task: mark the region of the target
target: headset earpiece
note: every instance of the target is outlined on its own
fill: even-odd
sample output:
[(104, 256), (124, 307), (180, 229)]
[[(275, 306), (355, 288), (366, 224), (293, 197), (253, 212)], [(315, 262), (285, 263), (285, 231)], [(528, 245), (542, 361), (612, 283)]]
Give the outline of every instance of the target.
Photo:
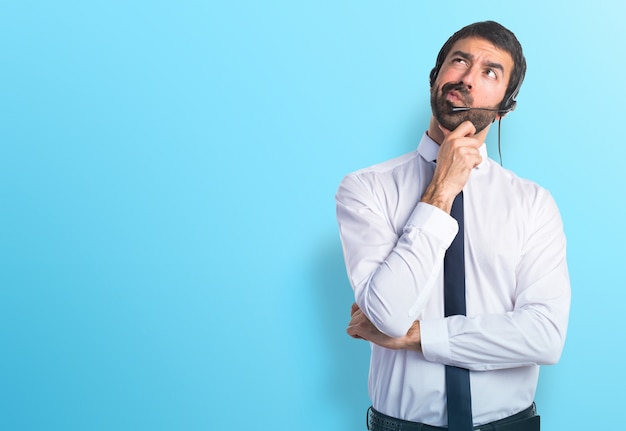
[(513, 91), (511, 92), (510, 96), (505, 99), (502, 103), (500, 109), (505, 113), (511, 112), (511, 111), (515, 110), (517, 103), (516, 98), (521, 88), (524, 76), (522, 75), (518, 80), (517, 84)]

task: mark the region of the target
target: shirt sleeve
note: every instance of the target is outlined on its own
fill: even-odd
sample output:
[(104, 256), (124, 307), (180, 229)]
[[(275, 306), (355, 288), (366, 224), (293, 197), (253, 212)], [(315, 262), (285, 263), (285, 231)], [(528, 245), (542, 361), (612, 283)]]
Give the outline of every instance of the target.
[(520, 260), (517, 267), (514, 306), (512, 311), (500, 314), (484, 314), (471, 317), (460, 316), (420, 321), (423, 354), (429, 361), (476, 370), (487, 370), (556, 363), (560, 357), (566, 336), (570, 303), (570, 285), (566, 260), (566, 242), (560, 215), (552, 197), (544, 190), (533, 209), (532, 226), (523, 247)]
[(365, 181), (357, 174), (351, 174), (342, 181), (336, 196), (338, 223), (349, 280), (354, 290), (357, 304), (374, 325), (385, 334), (394, 337), (404, 336), (414, 322), (433, 291), (437, 275), (441, 268), (444, 254), (458, 231), (458, 223), (449, 215), (436, 207), (423, 203), (417, 203), (401, 233), (397, 234), (387, 215), (389, 211), (384, 207), (385, 203), (376, 189), (377, 185)]

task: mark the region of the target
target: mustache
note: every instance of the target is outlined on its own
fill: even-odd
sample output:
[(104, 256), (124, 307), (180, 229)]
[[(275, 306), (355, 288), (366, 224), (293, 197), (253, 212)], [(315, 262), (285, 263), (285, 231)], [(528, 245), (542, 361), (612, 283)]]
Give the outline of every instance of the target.
[(453, 90), (458, 92), (465, 98), (471, 98), (470, 93), (469, 95), (469, 90), (466, 85), (461, 82), (448, 82), (441, 87), (441, 94), (445, 94)]

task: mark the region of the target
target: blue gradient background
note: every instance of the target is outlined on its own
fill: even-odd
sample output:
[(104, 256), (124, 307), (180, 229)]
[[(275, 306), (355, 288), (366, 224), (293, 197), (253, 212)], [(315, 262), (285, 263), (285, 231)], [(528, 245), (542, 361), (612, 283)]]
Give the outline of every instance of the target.
[[(603, 429), (618, 425), (625, 385), (623, 316), (618, 307), (625, 302), (623, 203), (625, 146), (624, 137), (624, 1), (528, 2), (306, 1), (233, 2), (169, 1), (27, 1), (0, 4), (0, 428), (4, 430), (362, 430), (367, 406), (368, 346), (344, 335), (352, 296), (343, 265), (334, 212), (334, 192), (345, 173), (413, 150), (429, 119), (427, 78), (439, 48), (452, 32), (474, 20), (495, 19), (514, 30), (524, 47), (529, 67), (517, 110), (502, 122), (503, 165), (549, 188), (559, 204), (566, 227), (573, 296), (569, 335), (560, 364), (542, 369), (537, 399), (545, 430)], [(496, 155), (495, 127), (487, 141), (492, 156)]]

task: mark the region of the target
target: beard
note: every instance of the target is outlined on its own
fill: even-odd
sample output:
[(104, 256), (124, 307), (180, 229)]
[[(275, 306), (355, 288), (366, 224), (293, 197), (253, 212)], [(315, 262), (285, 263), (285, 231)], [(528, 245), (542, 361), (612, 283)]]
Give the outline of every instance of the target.
[[(467, 121), (472, 122), (476, 130), (475, 134), (479, 133), (492, 123), (496, 118), (498, 113), (490, 111), (476, 109), (456, 112), (452, 111), (452, 107), (460, 107), (454, 105), (449, 101), (445, 97), (448, 92), (454, 90), (459, 93), (462, 100), (462, 107), (471, 107), (474, 101), (467, 88), (463, 83), (446, 83), (441, 88), (441, 92), (439, 95), (436, 87), (431, 88), (431, 98), (430, 98), (432, 113), (441, 126), (451, 131), (455, 130), (462, 122)], [(497, 109), (497, 107), (489, 107), (489, 109)]]

